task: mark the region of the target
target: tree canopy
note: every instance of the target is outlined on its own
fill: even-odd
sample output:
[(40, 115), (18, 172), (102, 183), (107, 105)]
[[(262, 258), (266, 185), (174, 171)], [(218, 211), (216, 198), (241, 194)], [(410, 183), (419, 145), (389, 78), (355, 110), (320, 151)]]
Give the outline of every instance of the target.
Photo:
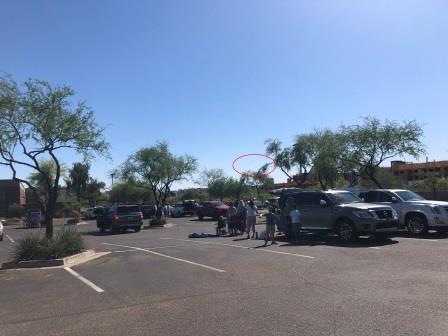
[(149, 147), (145, 147), (132, 154), (123, 165), (121, 171), (122, 176), (127, 177), (132, 177), (139, 181), (146, 183), (152, 191), (155, 202), (159, 207), (165, 203), (174, 182), (181, 181), (189, 177), (196, 171), (198, 166), (197, 159), (189, 155), (182, 155), (178, 156), (171, 153), (167, 142), (158, 142), (154, 145)]
[[(59, 182), (61, 175), (61, 164), (59, 156), (60, 151), (72, 150), (87, 158), (96, 155), (108, 156), (109, 145), (103, 137), (103, 128), (98, 125), (94, 118), (92, 109), (83, 101), (73, 104), (74, 90), (68, 86), (51, 86), (48, 82), (39, 80), (29, 80), (24, 83), (23, 89), (9, 76), (0, 76), (0, 163), (10, 168), (13, 179), (23, 182), (38, 195), (38, 189), (25, 178), (19, 177), (17, 171), (19, 166), (38, 173), (48, 193), (47, 199), (40, 203), (44, 213), (46, 222), (46, 233), (48, 238), (53, 238), (53, 218), (59, 187)], [(55, 166), (55, 175), (50, 175), (41, 165), (41, 160), (51, 160)]]

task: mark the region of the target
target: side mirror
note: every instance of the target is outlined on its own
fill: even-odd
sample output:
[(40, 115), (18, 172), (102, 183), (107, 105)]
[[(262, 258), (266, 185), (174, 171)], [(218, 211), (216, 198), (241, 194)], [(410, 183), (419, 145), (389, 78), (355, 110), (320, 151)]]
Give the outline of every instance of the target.
[(327, 202), (324, 200), (320, 200), (320, 204), (323, 208), (324, 207), (327, 205)]
[(392, 197), (392, 203), (399, 203), (399, 202), (398, 198), (394, 197)]

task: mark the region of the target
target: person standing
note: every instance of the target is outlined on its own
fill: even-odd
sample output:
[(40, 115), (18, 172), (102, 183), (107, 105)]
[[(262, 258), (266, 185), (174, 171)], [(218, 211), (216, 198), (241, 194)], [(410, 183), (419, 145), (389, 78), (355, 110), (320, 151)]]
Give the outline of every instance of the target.
[(251, 199), (248, 203), (248, 206), (246, 212), (246, 227), (247, 239), (251, 238), (250, 237), (250, 231), (252, 231), (252, 239), (256, 238), (255, 237), (255, 232), (256, 218), (258, 211), (257, 207), (255, 206), (253, 201)]
[(268, 213), (264, 215), (266, 218), (266, 229), (265, 242), (265, 247), (270, 239), (271, 244), (276, 244), (275, 239), (275, 226), (278, 222), (278, 217), (274, 210), (275, 210), (273, 206), (269, 206), (268, 209)]
[(289, 216), (290, 218), (292, 231), (294, 236), (294, 240), (297, 241), (300, 234), (301, 224), (301, 214), (297, 207), (297, 205), (294, 205), (292, 210), (290, 212)]
[(227, 223), (229, 235), (233, 236), (236, 232), (236, 229), (233, 217), (237, 214), (236, 201), (234, 204), (233, 202), (227, 212)]

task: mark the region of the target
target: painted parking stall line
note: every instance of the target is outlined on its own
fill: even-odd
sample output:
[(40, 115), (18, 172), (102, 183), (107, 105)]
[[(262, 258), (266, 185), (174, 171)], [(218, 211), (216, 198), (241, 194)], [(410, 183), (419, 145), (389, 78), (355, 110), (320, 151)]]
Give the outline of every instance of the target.
[(8, 235), (6, 235), (7, 239), (12, 243), (15, 243), (15, 240)]
[(85, 278), (78, 273), (72, 269), (68, 267), (64, 267), (64, 271), (65, 270), (79, 280), (94, 290), (99, 293), (103, 293), (105, 291), (93, 283), (89, 280)]
[(195, 244), (214, 245), (232, 247), (245, 249), (250, 250), (263, 252), (274, 253), (293, 256), (310, 259), (314, 259), (314, 257), (312, 256), (305, 255), (292, 253), (288, 252), (276, 251), (268, 249), (256, 249), (252, 247), (248, 247), (240, 245), (211, 242), (203, 242), (187, 240), (183, 239), (169, 238), (161, 238), (159, 239), (172, 240), (176, 240), (189, 242)]
[(131, 249), (148, 253), (162, 257), (172, 260), (178, 261), (181, 262), (195, 266), (200, 267), (217, 272), (222, 273), (226, 272), (225, 271), (225, 270), (220, 269), (210, 266), (194, 262), (188, 260), (170, 256), (168, 255), (163, 254), (147, 249), (131, 246), (107, 243), (101, 243), (104, 245), (116, 246)]

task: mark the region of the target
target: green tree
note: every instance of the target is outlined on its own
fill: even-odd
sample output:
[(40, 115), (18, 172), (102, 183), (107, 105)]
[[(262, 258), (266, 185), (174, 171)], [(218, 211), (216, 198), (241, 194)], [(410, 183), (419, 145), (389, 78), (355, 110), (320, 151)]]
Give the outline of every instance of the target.
[(89, 182), (90, 175), (89, 177), (90, 164), (86, 163), (82, 163), (78, 162), (73, 164), (73, 167), (69, 171), (69, 177), (66, 181), (67, 189), (75, 194), (79, 201), (86, 193), (87, 189), (87, 185)]
[(358, 177), (370, 179), (378, 188), (384, 187), (377, 177), (378, 168), (386, 161), (397, 157), (410, 156), (416, 158), (425, 152), (421, 139), (423, 135), (423, 131), (420, 125), (415, 121), (404, 122), (400, 124), (396, 122), (387, 120), (383, 122), (376, 118), (370, 117), (366, 117), (362, 125), (344, 126), (340, 127), (340, 133), (344, 142), (344, 148), (340, 159), (353, 167), (353, 171)]
[[(279, 168), (290, 180), (295, 182), (298, 187), (302, 187), (308, 178), (310, 167), (310, 153), (311, 147), (308, 135), (299, 135), (296, 139), (294, 146), (290, 147), (283, 147), (281, 142), (277, 139), (268, 139), (265, 141), (266, 149), (266, 154), (271, 156), (277, 168)], [(267, 170), (271, 164), (267, 164), (262, 169)]]
[[(166, 199), (170, 194), (171, 188), (174, 182), (181, 181), (191, 176), (197, 169), (197, 159), (189, 155), (185, 155), (177, 156), (171, 153), (166, 142), (157, 142), (154, 146), (142, 148), (135, 153), (131, 155), (122, 167), (122, 175), (125, 177), (133, 177), (137, 180), (147, 184), (152, 192), (155, 202), (159, 209), (166, 203)], [(158, 210), (158, 217), (161, 218), (161, 212)]]
[(189, 190), (185, 190), (180, 196), (179, 199), (182, 200), (191, 200), (202, 201), (206, 199), (206, 194), (195, 189), (187, 189)]
[[(109, 146), (103, 138), (103, 129), (95, 122), (92, 111), (84, 102), (80, 102), (73, 106), (74, 90), (67, 86), (53, 87), (47, 82), (36, 80), (25, 81), (23, 91), (10, 76), (1, 76), (0, 81), (0, 163), (10, 168), (13, 179), (24, 183), (36, 194), (45, 217), (47, 238), (53, 239), (53, 220), (58, 193), (62, 167), (59, 156), (59, 152), (71, 150), (81, 154), (86, 158), (96, 155), (107, 155)], [(43, 200), (39, 195), (39, 190), (29, 181), (18, 176), (18, 166), (38, 173), (47, 193)], [(41, 159), (52, 160), (55, 167), (54, 176), (44, 169), (40, 163)]]
[(92, 206), (96, 206), (98, 202), (98, 201), (102, 199), (102, 190), (104, 190), (106, 186), (107, 185), (103, 182), (93, 178), (90, 178), (86, 186), (85, 199), (87, 199), (91, 207)]
[[(37, 194), (40, 201), (44, 203), (48, 201), (50, 193), (50, 191), (46, 182), (47, 175), (52, 181), (55, 178), (57, 170), (56, 163), (52, 160), (39, 160), (38, 163), (40, 167), (41, 171), (32, 172), (28, 177), (29, 182), (35, 189)], [(60, 171), (60, 176), (62, 177), (66, 176), (67, 172), (66, 168), (61, 164)]]
[(119, 183), (115, 183), (109, 193), (109, 201), (115, 203), (124, 203), (128, 204), (133, 203), (152, 203), (154, 200), (150, 187), (146, 184), (131, 177), (132, 178), (122, 179)]

